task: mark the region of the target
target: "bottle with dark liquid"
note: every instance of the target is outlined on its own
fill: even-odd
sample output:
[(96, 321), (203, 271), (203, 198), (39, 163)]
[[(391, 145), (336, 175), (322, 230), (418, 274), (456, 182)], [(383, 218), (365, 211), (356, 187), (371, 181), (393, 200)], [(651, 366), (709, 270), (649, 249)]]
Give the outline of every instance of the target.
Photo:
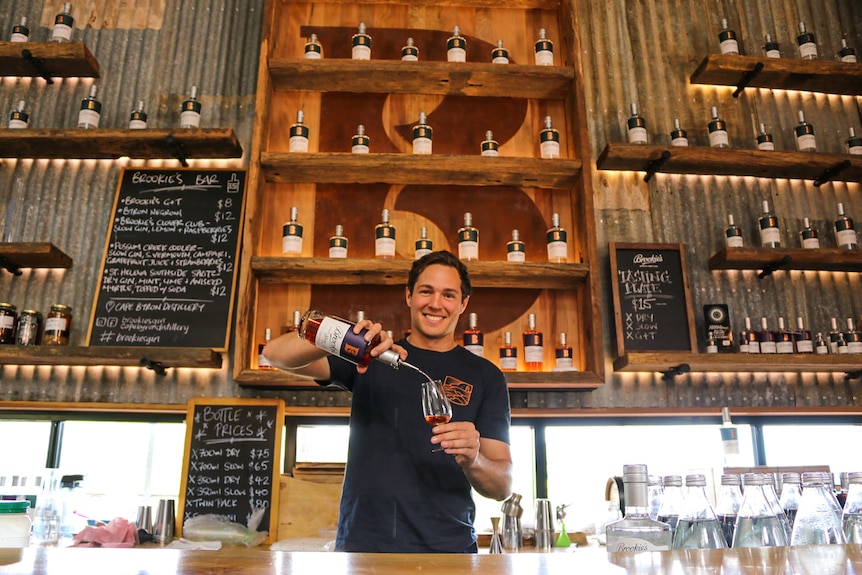
[(499, 356), (500, 360), (499, 365), (501, 371), (508, 372), (513, 372), (517, 371), (518, 365), (518, 350), (516, 346), (512, 345), (512, 341), (511, 332), (504, 332), (504, 340), (503, 344), (499, 349)]
[(815, 352), (811, 331), (804, 328), (803, 318), (799, 317), (797, 319), (797, 331), (793, 333), (793, 337), (795, 346), (796, 353), (805, 354), (810, 354)]
[(757, 334), (757, 339), (760, 349), (760, 353), (765, 354), (773, 354), (777, 353), (776, 341), (774, 333), (768, 329), (767, 321), (766, 317), (762, 317), (761, 324), (762, 329)]
[(397, 369), (402, 363), (399, 354), (392, 350), (387, 350), (375, 358), (370, 355), (371, 349), (380, 343), (380, 335), (376, 336), (369, 341), (364, 340), (368, 329), (362, 329), (358, 334), (353, 331), (355, 323), (335, 316), (326, 315), (316, 310), (309, 310), (302, 316), (298, 336), (325, 351), (362, 367), (368, 366), (373, 358)]
[(776, 353), (783, 354), (791, 354), (795, 351), (793, 335), (791, 332), (786, 329), (783, 317), (778, 317), (778, 330), (772, 333), (775, 339)]
[(668, 475), (662, 477), (663, 491), (657, 519), (658, 521), (666, 523), (670, 525), (672, 533), (675, 536), (676, 531), (683, 505), (682, 477), (679, 475)]
[(482, 331), (477, 326), (478, 324), (477, 313), (470, 313), (468, 317), (468, 327), (463, 334), (463, 344), (465, 349), (480, 357), (484, 357), (484, 336)]
[(528, 329), (523, 332), (524, 353), (525, 367), (527, 371), (542, 371), (543, 367), (543, 357), (544, 353), (543, 344), (543, 334), (536, 329), (536, 318), (535, 314), (528, 314)]
[(721, 488), (715, 510), (718, 519), (728, 547), (732, 545), (735, 526), (743, 495), (740, 486), (741, 481), (739, 475), (733, 474), (725, 474), (721, 476)]
[(831, 330), (828, 335), (829, 352), (834, 354), (838, 353), (838, 342), (842, 334), (838, 329), (837, 319), (833, 316), (830, 320), (831, 326)]

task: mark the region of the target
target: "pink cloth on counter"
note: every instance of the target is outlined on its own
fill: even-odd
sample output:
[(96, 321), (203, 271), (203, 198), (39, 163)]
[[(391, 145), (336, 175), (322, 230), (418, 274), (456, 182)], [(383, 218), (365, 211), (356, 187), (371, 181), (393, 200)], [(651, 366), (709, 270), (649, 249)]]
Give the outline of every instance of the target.
[(138, 542), (138, 535), (136, 525), (124, 518), (116, 517), (107, 524), (100, 524), (96, 526), (87, 526), (74, 537), (73, 547), (90, 547), (123, 548), (134, 547)]

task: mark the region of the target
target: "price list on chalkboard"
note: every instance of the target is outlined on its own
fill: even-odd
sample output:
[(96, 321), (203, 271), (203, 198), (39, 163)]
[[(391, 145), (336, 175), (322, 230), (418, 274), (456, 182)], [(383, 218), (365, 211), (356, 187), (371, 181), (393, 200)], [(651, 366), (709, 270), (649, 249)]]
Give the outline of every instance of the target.
[(273, 532), (270, 522), (277, 519), (270, 510), (277, 507), (277, 493), (279, 488), (281, 431), (283, 424), (283, 403), (279, 400), (201, 399), (191, 401), (188, 412), (187, 433), (182, 479), (181, 518), (183, 522), (192, 517), (207, 514), (218, 514), (232, 522), (247, 525), (253, 512), (261, 508), (265, 512), (257, 530)]
[(118, 188), (88, 340), (91, 345), (118, 346), (205, 347), (226, 349), (233, 294), (245, 179), (245, 170), (151, 169), (125, 169)]

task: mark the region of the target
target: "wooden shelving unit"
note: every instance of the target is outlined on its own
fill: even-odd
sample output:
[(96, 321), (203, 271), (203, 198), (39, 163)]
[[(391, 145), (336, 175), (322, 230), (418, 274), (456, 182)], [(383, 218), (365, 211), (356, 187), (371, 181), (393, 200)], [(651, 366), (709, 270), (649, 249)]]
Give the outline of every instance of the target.
[[(5, 76), (32, 77), (40, 77), (43, 73), (51, 77), (84, 77), (99, 78), (99, 64), (84, 43), (28, 42), (24, 43), (0, 42), (0, 75)], [(29, 52), (31, 60), (21, 53), (25, 51)], [(34, 65), (33, 60), (39, 65)]]
[(0, 129), (0, 157), (13, 158), (80, 159), (116, 159), (122, 157), (146, 159), (176, 158), (178, 154), (187, 159), (218, 158), (238, 158), (242, 156), (242, 148), (233, 128), (173, 129), (152, 129), (140, 130), (118, 129), (96, 129), (88, 130), (72, 128), (68, 129), (28, 129), (22, 130)]
[(127, 347), (117, 346), (111, 347), (89, 346), (0, 346), (0, 365), (99, 366), (129, 366), (146, 367), (144, 363), (151, 362), (159, 364), (164, 368), (186, 367), (191, 368), (222, 368), (222, 354), (207, 348)]
[(862, 376), (862, 355), (762, 354), (725, 353), (715, 354), (682, 353), (674, 352), (636, 352), (626, 354), (614, 360), (614, 370), (622, 372), (652, 372), (671, 373), (683, 366), (689, 366), (685, 371), (698, 372), (843, 372), (856, 377)]
[[(597, 168), (603, 170), (620, 170), (683, 174), (751, 176), (765, 178), (781, 178), (813, 180), (817, 182), (824, 178), (850, 182), (862, 182), (862, 156), (842, 154), (811, 153), (791, 151), (766, 151), (747, 149), (698, 147), (681, 147), (650, 145), (620, 144), (607, 144), (597, 160)], [(670, 155), (663, 161), (661, 155), (666, 152)], [(834, 176), (828, 177), (830, 172), (834, 172)]]
[(862, 272), (862, 250), (851, 250), (832, 248), (809, 249), (795, 248), (766, 248), (744, 247), (742, 248), (724, 248), (709, 258), (709, 270), (765, 270), (774, 269), (827, 271), (848, 272)]
[(71, 268), (73, 264), (73, 259), (51, 243), (45, 242), (23, 242), (21, 243), (0, 243), (0, 261), (4, 266), (8, 265), (15, 268)]
[[(826, 60), (805, 60), (790, 58), (769, 58), (757, 56), (727, 55), (709, 54), (700, 64), (689, 79), (692, 84), (700, 84), (738, 86), (745, 80), (745, 87), (808, 91), (834, 94), (855, 95), (862, 93), (862, 67), (857, 64)], [(755, 71), (758, 66), (763, 66), (756, 74)]]
[(580, 175), (582, 164), (578, 159), (542, 159), (519, 157), (493, 157), (441, 155), (382, 154), (316, 153), (303, 154), (272, 152), (262, 152), (261, 157), (261, 168), (267, 181), (277, 183), (424, 184), (430, 181), (444, 185), (509, 186), (549, 188), (570, 188)]

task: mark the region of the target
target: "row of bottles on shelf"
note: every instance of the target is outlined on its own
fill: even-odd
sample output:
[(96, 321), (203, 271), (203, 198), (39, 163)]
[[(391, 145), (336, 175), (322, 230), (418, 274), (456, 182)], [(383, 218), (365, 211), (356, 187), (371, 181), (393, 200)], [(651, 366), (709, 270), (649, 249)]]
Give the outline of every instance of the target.
[[(798, 317), (796, 330), (786, 325), (783, 317), (778, 318), (776, 330), (769, 329), (767, 317), (761, 317), (760, 329), (753, 329), (750, 317), (744, 317), (744, 329), (739, 332), (738, 352), (753, 354), (816, 354), (820, 355), (833, 354), (862, 354), (862, 334), (857, 330), (856, 323), (851, 316), (846, 319), (846, 331), (839, 330), (837, 318), (831, 318), (830, 332), (818, 331), (813, 337), (811, 331), (805, 327), (802, 317)], [(734, 352), (732, 332), (728, 323), (719, 327), (707, 325), (707, 353)]]
[[(390, 221), (390, 210), (383, 208), (381, 216), (381, 222), (376, 225), (374, 231), (375, 257), (385, 259), (396, 258), (396, 228)], [(565, 263), (568, 259), (568, 248), (567, 231), (560, 226), (559, 213), (553, 213), (551, 226), (546, 233), (546, 241), (547, 261), (554, 263)], [(473, 226), (472, 212), (465, 212), (464, 217), (464, 225), (457, 230), (458, 257), (464, 261), (479, 261), (479, 230)], [(282, 253), (287, 256), (298, 256), (302, 255), (304, 226), (298, 221), (298, 208), (290, 207), (290, 221), (284, 223), (282, 229)], [(335, 229), (335, 234), (329, 239), (329, 258), (348, 258), (348, 239), (344, 234), (344, 226), (338, 223)], [(512, 240), (507, 243), (507, 262), (526, 262), (526, 244), (520, 238), (519, 230), (513, 229)], [(422, 226), (419, 237), (414, 244), (414, 259), (418, 259), (433, 251), (433, 241), (427, 237), (427, 228)]]
[[(418, 122), (412, 129), (412, 154), (417, 155), (431, 155), (433, 148), (433, 128), (427, 124), (427, 117), (424, 112), (420, 112)], [(541, 158), (551, 159), (560, 157), (560, 140), (559, 131), (552, 127), (552, 120), (550, 116), (546, 116), (543, 129), (539, 132), (540, 154)], [(304, 112), (300, 109), (297, 113), (297, 121), (290, 126), (288, 151), (294, 153), (308, 153), (310, 130), (304, 122)], [(370, 137), (366, 134), (364, 125), (360, 124), (351, 140), (351, 153), (356, 154), (369, 154), (371, 149)], [(494, 139), (492, 131), (488, 130), (485, 134), (485, 138), (480, 144), (480, 155), (488, 157), (499, 157), (499, 143)]]
[[(72, 4), (68, 2), (64, 3), (61, 11), (55, 16), (53, 26), (48, 37), (48, 41), (53, 42), (70, 42), (72, 37), (74, 23), (74, 19), (71, 14), (72, 10)], [(22, 43), (31, 41), (31, 31), (29, 27), (29, 21), (26, 16), (22, 16), (18, 24), (13, 26), (10, 38), (10, 42), (18, 42)]]
[(706, 477), (701, 474), (685, 475), (685, 491), (681, 475), (670, 475), (659, 478), (647, 475), (646, 465), (624, 465), (624, 488), (625, 514), (623, 518), (606, 526), (607, 548), (609, 552), (645, 552), (675, 549), (713, 549), (800, 545), (862, 543), (862, 472), (846, 473), (848, 484), (843, 503), (836, 495), (831, 474), (826, 472), (784, 473), (780, 497), (776, 491), (774, 475), (754, 473), (722, 475), (720, 493), (714, 507), (706, 493)]
[[(77, 128), (92, 129), (99, 128), (102, 111), (102, 103), (97, 97), (97, 85), (91, 85), (89, 95), (82, 100), (78, 116)], [(202, 104), (197, 98), (197, 86), (192, 86), (189, 97), (181, 105), (180, 128), (198, 128), (200, 123)], [(11, 111), (8, 125), (9, 129), (25, 129), (29, 127), (30, 115), (25, 111), (26, 101), (20, 100), (17, 108)], [(146, 129), (148, 125), (148, 115), (144, 110), (143, 101), (139, 101), (136, 108), (131, 112), (128, 129)]]
[[(798, 28), (799, 32), (795, 39), (795, 44), (797, 48), (799, 57), (804, 60), (815, 60), (820, 58), (815, 35), (809, 30), (804, 22), (800, 22)], [(722, 28), (718, 34), (720, 53), (724, 55), (737, 55), (741, 53), (740, 41), (736, 32), (729, 28), (728, 19), (722, 19), (721, 24)], [(779, 43), (771, 34), (766, 34), (764, 44), (761, 48), (764, 56), (768, 58), (782, 58), (782, 53)], [(849, 63), (857, 63), (856, 51), (847, 44), (846, 37), (841, 38), (841, 47), (837, 55), (839, 61)]]
[(19, 314), (15, 305), (10, 303), (2, 302), (0, 306), (0, 344), (25, 346), (44, 345), (69, 345), (72, 317), (72, 308), (63, 304), (55, 304), (51, 306), (50, 311), (44, 319), (41, 312), (31, 309), (23, 309)]
[[(731, 148), (726, 121), (719, 117), (717, 107), (711, 106), (711, 119), (707, 125), (707, 130), (709, 146), (715, 148)], [(806, 121), (804, 113), (801, 109), (798, 113), (798, 122), (794, 129), (794, 137), (798, 151), (805, 152), (817, 152), (817, 143), (813, 125)], [(629, 143), (636, 144), (648, 144), (648, 137), (645, 118), (639, 114), (637, 104), (631, 103), (631, 115), (627, 120), (627, 134)], [(767, 130), (766, 125), (761, 122), (759, 126), (760, 132), (755, 135), (756, 149), (768, 151), (775, 150), (774, 138)], [(679, 119), (674, 119), (674, 127), (670, 133), (670, 141), (672, 146), (679, 147), (686, 147), (690, 145), (687, 131), (681, 127)], [(848, 127), (848, 137), (844, 144), (845, 152), (852, 155), (862, 155), (862, 138), (856, 135), (855, 127)]]
[[(770, 210), (768, 201), (764, 200), (762, 204), (762, 213), (758, 216), (757, 222), (761, 247), (779, 248), (783, 245), (778, 218)], [(858, 239), (854, 220), (845, 213), (844, 204), (840, 201), (837, 205), (838, 215), (833, 222), (833, 228), (836, 246), (841, 249), (853, 250), (858, 249)], [(822, 247), (818, 230), (814, 227), (806, 216), (803, 220), (803, 227), (799, 232), (799, 240), (801, 248), (810, 249), (818, 249)], [(743, 230), (735, 223), (734, 215), (728, 215), (728, 226), (725, 230), (725, 245), (730, 248), (739, 248), (744, 246)]]
[[(371, 60), (372, 37), (368, 33), (365, 23), (360, 23), (356, 34), (351, 35), (351, 56), (353, 60)], [(546, 30), (542, 28), (534, 45), (534, 61), (537, 66), (554, 66), (554, 49), (553, 42), (546, 37)], [(453, 35), (446, 40), (447, 56), (447, 62), (466, 62), (467, 53), (466, 49), (467, 43), (466, 38), (462, 36), (459, 26), (454, 26)], [(322, 59), (324, 55), (323, 47), (319, 41), (316, 34), (311, 34), (304, 48), (304, 55), (306, 59)], [(406, 43), (401, 50), (401, 61), (419, 61), (419, 47), (415, 45), (413, 38), (407, 38)], [(509, 64), (509, 52), (503, 45), (503, 40), (499, 39), (491, 54), (491, 62), (495, 64)]]
[[(317, 345), (318, 328), (310, 328), (311, 324), (318, 326), (326, 318), (340, 322), (348, 329), (342, 331), (352, 333), (352, 327), (366, 318), (363, 311), (356, 312), (356, 322), (333, 316), (327, 316), (315, 310), (310, 310), (302, 314), (297, 309), (293, 314), (293, 325), (288, 327), (285, 333), (295, 332)], [(536, 316), (532, 313), (528, 315), (527, 327), (522, 334), (524, 371), (539, 372), (544, 371), (544, 337), (542, 332), (537, 329)], [(478, 326), (478, 318), (476, 313), (470, 313), (468, 317), (468, 326), (462, 336), (463, 347), (475, 355), (484, 357), (484, 334)], [(357, 356), (356, 346), (332, 345), (328, 336), (325, 350), (360, 365), (366, 365), (372, 360), (368, 353), (378, 342), (372, 341), (366, 345), (363, 340), (361, 357)], [(499, 349), (499, 368), (505, 372), (518, 372), (519, 362), (518, 347), (512, 343), (512, 333), (507, 331), (503, 335), (503, 341)], [(567, 344), (567, 336), (564, 331), (559, 336), (554, 352), (555, 365), (552, 371), (577, 371), (573, 358), (573, 348)], [(264, 339), (258, 346), (258, 368), (266, 370), (274, 369), (263, 353), (264, 347), (272, 338), (272, 328), (264, 328)], [(394, 358), (387, 356), (379, 360), (393, 365)], [(401, 364), (396, 361), (392, 367), (397, 367)], [(409, 336), (409, 329), (403, 337)], [(388, 334), (393, 337), (391, 330)]]

